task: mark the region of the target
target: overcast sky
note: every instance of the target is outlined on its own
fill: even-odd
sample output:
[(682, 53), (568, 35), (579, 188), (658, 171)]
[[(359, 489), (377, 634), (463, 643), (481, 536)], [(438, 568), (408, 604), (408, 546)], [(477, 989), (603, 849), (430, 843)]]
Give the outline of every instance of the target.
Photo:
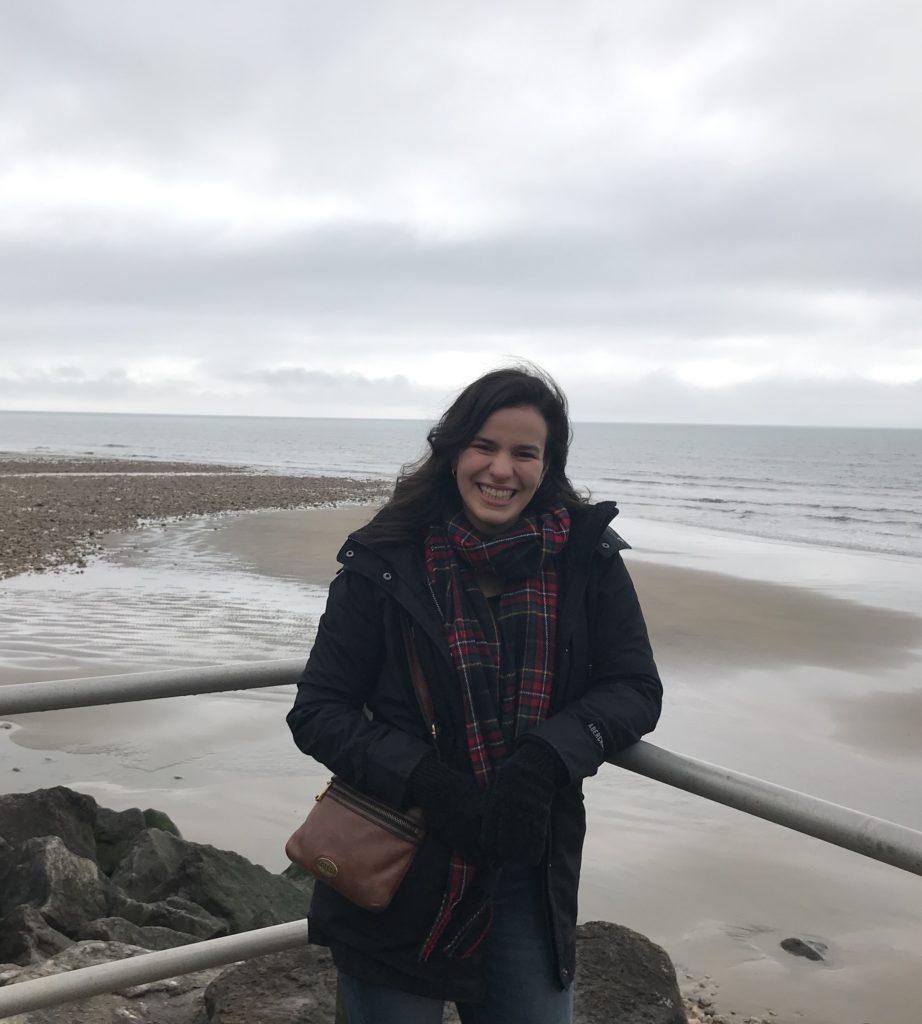
[(922, 426), (922, 4), (892, 0), (707, 0), (660, 2), (369, 0), (190, 3), (186, 0), (5, 0), (0, 15), (0, 408), (356, 416), (433, 416), (450, 393), (485, 369), (523, 357), (541, 363), (564, 384), (576, 419)]

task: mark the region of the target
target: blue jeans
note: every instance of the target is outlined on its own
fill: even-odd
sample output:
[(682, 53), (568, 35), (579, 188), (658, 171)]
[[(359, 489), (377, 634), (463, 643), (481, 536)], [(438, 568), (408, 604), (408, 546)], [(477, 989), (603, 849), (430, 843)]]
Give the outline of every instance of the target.
[[(495, 894), (494, 914), (485, 963), (486, 991), (482, 1002), (457, 1004), (462, 1024), (572, 1024), (573, 988), (562, 990), (559, 984), (543, 899), (539, 870), (514, 868), (502, 871)], [(441, 1024), (445, 1002), (358, 981), (350, 976), (340, 973), (340, 991), (349, 1024)]]

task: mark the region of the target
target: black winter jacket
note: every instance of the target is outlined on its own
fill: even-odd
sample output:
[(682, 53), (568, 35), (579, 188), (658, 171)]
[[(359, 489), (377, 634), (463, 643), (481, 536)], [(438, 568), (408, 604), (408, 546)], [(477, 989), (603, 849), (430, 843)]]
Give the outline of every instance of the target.
[[(445, 763), (470, 773), (459, 690), (440, 620), (427, 585), (422, 551), (408, 546), (366, 546), (351, 536), (338, 555), (344, 567), (334, 580), (288, 723), (300, 749), (363, 790), (405, 808), (409, 801), (407, 782), (416, 765), (435, 749)], [(607, 525), (618, 512), (613, 502), (571, 509), (571, 535), (557, 562), (559, 577), (557, 663), (549, 716), (529, 735), (551, 745), (566, 767), (570, 782), (556, 793), (552, 807), (549, 847), (543, 866), (550, 925), (561, 986), (566, 987), (574, 977), (578, 886), (585, 821), (581, 781), (656, 726), (663, 694), (637, 597), (619, 551), (628, 546)], [(436, 953), (423, 964), (418, 950), (436, 915), (445, 887), (450, 850), (436, 835), (428, 835), (396, 897), (385, 913), (371, 914), (356, 907), (318, 881), (309, 912), (311, 941), (331, 946), (338, 966), (361, 980), (447, 1000), (476, 1000), (482, 992), (482, 949), (466, 961)], [(409, 616), (419, 657), (432, 694), (439, 734), (435, 742), (429, 736), (411, 684), (401, 629), (401, 615)]]

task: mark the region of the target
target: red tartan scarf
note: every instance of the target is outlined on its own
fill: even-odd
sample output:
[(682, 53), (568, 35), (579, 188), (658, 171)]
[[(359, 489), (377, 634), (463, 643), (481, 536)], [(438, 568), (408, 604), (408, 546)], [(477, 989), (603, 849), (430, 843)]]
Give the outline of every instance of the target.
[[(472, 528), (462, 512), (429, 530), (424, 551), (429, 586), (439, 611), (461, 691), (468, 752), (475, 779), (485, 790), (495, 770), (512, 752), (516, 739), (547, 717), (555, 668), (556, 617), (558, 589), (555, 556), (563, 549), (569, 535), (570, 519), (567, 509), (560, 507), (522, 519), (499, 536), (484, 537)], [(424, 961), (432, 953), (471, 886), (476, 869), (456, 854), (450, 864), (448, 886), (438, 915), (420, 954)], [(490, 929), (489, 902), (481, 898), (474, 919), (486, 916), (480, 934), (469, 941), (475, 921), (462, 910), (462, 925), (445, 946), (449, 953), (467, 941), (463, 956), (469, 956)], [(492, 572), (505, 582), (495, 616), (476, 580), (476, 573)]]

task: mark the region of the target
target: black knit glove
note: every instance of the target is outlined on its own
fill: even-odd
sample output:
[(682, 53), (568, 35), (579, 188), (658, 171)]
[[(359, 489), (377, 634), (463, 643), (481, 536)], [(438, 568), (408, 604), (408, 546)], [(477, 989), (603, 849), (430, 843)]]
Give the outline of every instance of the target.
[(408, 788), (412, 801), (424, 809), (428, 826), (432, 832), (444, 839), (453, 849), (472, 861), (484, 860), (480, 842), (484, 796), (473, 777), (446, 766), (433, 755), (423, 759), (409, 777)]
[(551, 805), (555, 789), (567, 782), (567, 772), (558, 754), (549, 746), (538, 740), (526, 740), (510, 758), (501, 765), (486, 796), (483, 821), (482, 844), (484, 852), (491, 862), (498, 865), (507, 864), (537, 865), (545, 854)]

